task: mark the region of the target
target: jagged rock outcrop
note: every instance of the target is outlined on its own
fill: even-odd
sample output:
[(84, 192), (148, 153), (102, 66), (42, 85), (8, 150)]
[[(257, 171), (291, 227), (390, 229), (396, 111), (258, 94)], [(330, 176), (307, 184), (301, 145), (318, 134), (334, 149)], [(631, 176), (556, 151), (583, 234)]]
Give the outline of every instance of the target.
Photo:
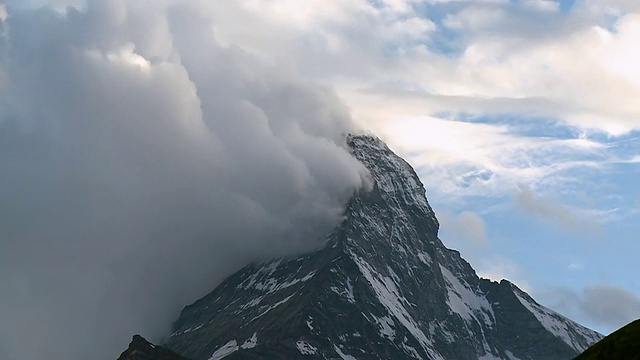
[(160, 346), (152, 344), (141, 336), (136, 334), (133, 338), (127, 349), (119, 356), (117, 360), (190, 360)]
[(238, 359), (296, 359), (300, 358), (387, 359), (570, 359), (601, 338), (598, 334), (538, 304), (526, 293), (508, 281), (496, 282), (479, 278), (471, 266), (454, 250), (447, 249), (437, 237), (438, 222), (425, 196), (425, 189), (410, 165), (395, 154), (379, 139), (367, 136), (354, 136), (347, 139), (353, 153), (370, 171), (374, 187), (355, 194), (347, 206), (344, 220), (328, 237), (324, 247), (313, 253), (289, 259), (278, 259), (250, 265), (230, 277), (209, 294), (182, 311), (165, 346), (195, 360)]

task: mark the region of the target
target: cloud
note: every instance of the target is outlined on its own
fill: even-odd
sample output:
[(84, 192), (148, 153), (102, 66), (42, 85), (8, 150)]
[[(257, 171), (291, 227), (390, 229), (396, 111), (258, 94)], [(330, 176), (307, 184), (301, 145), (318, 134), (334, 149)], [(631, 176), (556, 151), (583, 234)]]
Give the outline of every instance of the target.
[(157, 340), (168, 333), (170, 323), (183, 306), (214, 288), (221, 279), (253, 259), (308, 251), (322, 243), (324, 235), (340, 220), (344, 203), (362, 183), (366, 170), (345, 150), (344, 135), (354, 129), (347, 109), (330, 90), (301, 81), (294, 71), (272, 65), (235, 46), (219, 44), (211, 17), (196, 3), (117, 1), (89, 1), (82, 7), (30, 9), (7, 4), (6, 31), (0, 41), (0, 215), (0, 319), (0, 349), (2, 359), (114, 359), (133, 333), (140, 332)]
[(438, 212), (438, 217), (441, 228), (441, 234), (440, 235), (449, 246), (457, 248), (464, 243), (473, 246), (483, 246), (487, 245), (487, 230), (485, 221), (477, 213), (469, 211), (464, 211), (456, 215), (445, 212)]
[[(640, 91), (636, 78), (636, 53), (632, 45), (638, 26), (637, 6), (619, 2), (580, 2), (567, 14), (561, 14), (557, 3), (550, 1), (437, 2), (430, 5), (405, 3), (401, 12), (390, 8), (377, 8), (360, 1), (349, 1), (350, 6), (322, 6), (309, 22), (304, 35), (292, 36), (293, 26), (279, 22), (279, 28), (290, 40), (288, 47), (260, 48), (251, 43), (252, 48), (268, 56), (293, 58), (295, 63), (304, 63), (306, 72), (339, 84), (339, 90), (351, 104), (354, 96), (368, 97), (371, 89), (386, 89), (385, 95), (395, 101), (398, 94), (388, 90), (399, 89), (450, 100), (446, 102), (426, 103), (424, 109), (410, 116), (434, 115), (444, 107), (446, 112), (506, 113), (521, 116), (551, 117), (557, 121), (581, 129), (592, 129), (618, 136), (640, 128), (636, 115), (640, 110), (633, 100)], [(387, 35), (408, 19), (415, 23), (421, 20), (434, 24), (423, 28), (430, 31), (404, 32), (389, 43)], [(240, 43), (246, 43), (241, 32), (225, 31), (226, 35)], [(361, 44), (363, 29), (370, 30), (368, 46)], [(306, 41), (306, 31), (316, 34), (318, 42)], [(299, 57), (313, 52), (315, 58), (302, 62)], [(326, 21), (328, 15), (339, 20), (339, 26), (333, 21)], [(319, 43), (341, 45), (318, 48)], [(602, 18), (603, 7), (612, 16)], [(465, 99), (473, 100), (481, 106), (472, 106)], [(401, 104), (390, 112), (402, 112)], [(300, 13), (291, 9), (290, 14)]]
[[(306, 76), (333, 85), (345, 100), (359, 123), (381, 135), (395, 148), (399, 148), (405, 140), (387, 129), (423, 118), (426, 125), (412, 131), (416, 137), (423, 136), (430, 139), (432, 118), (460, 123), (458, 133), (473, 133), (478, 128), (462, 116), (471, 114), (475, 118), (501, 116), (498, 130), (509, 137), (489, 138), (497, 141), (496, 151), (486, 156), (491, 162), (498, 162), (505, 149), (500, 147), (507, 140), (513, 143), (530, 142), (529, 149), (545, 150), (548, 139), (557, 135), (548, 132), (543, 135), (517, 134), (511, 130), (521, 126), (523, 118), (546, 127), (555, 123), (575, 129), (575, 134), (591, 131), (619, 134), (635, 129), (638, 110), (633, 100), (640, 90), (628, 77), (612, 74), (621, 69), (634, 70), (633, 46), (626, 45), (634, 36), (633, 6), (622, 2), (594, 2), (576, 4), (567, 14), (549, 10), (555, 1), (465, 1), (443, 2), (397, 1), (373, 2), (362, 0), (351, 0), (338, 2), (312, 1), (303, 5), (290, 1), (267, 2), (263, 1), (211, 2), (201, 5), (213, 14), (217, 39), (226, 44), (233, 44), (272, 62), (293, 64)], [(592, 154), (592, 148), (572, 147), (572, 161)], [(595, 6), (617, 8), (617, 17), (601, 18)], [(549, 173), (531, 166), (532, 176), (543, 180)], [(462, 27), (448, 28), (449, 22), (458, 22)], [(529, 183), (522, 179), (511, 179), (512, 187), (518, 182)], [(610, 61), (624, 62), (627, 66), (611, 65)], [(599, 34), (607, 34), (611, 41), (601, 39)], [(463, 140), (449, 146), (465, 146)], [(474, 22), (489, 16), (488, 20), (478, 24)], [(485, 160), (480, 166), (485, 167), (492, 163)], [(504, 125), (510, 126), (506, 135)]]
[[(620, 157), (616, 149), (607, 147), (609, 140), (640, 129), (638, 120), (640, 87), (635, 81), (637, 69), (634, 43), (638, 26), (637, 5), (627, 1), (583, 1), (563, 10), (553, 1), (380, 1), (351, 0), (347, 1), (307, 1), (302, 5), (293, 1), (258, 1), (214, 2), (204, 5), (216, 15), (216, 38), (226, 44), (233, 44), (272, 62), (293, 64), (307, 77), (332, 85), (348, 105), (357, 123), (379, 134), (420, 169), (421, 176), (429, 182), (432, 196), (495, 196), (515, 189), (518, 182), (533, 186), (540, 182), (556, 181), (558, 187), (576, 180), (567, 174), (569, 169), (600, 168), (612, 158)], [(614, 137), (604, 140), (580, 139), (578, 134), (603, 134)], [(534, 134), (521, 129), (535, 123), (541, 130)], [(482, 180), (468, 186), (473, 174), (482, 174)], [(410, 153), (405, 145), (409, 137), (412, 144)], [(563, 154), (558, 157), (549, 146)], [(508, 160), (512, 153), (517, 162)]]
[[(436, 47), (414, 54), (408, 61), (414, 81), (407, 79), (412, 84), (427, 86), (430, 94), (471, 97), (489, 104), (484, 111), (508, 112), (513, 103), (504, 100), (521, 99), (517, 113), (524, 115), (531, 113), (554, 118), (578, 128), (599, 130), (614, 135), (620, 135), (640, 128), (636, 115), (640, 110), (630, 101), (630, 95), (639, 93), (635, 66), (637, 54), (630, 45), (637, 36), (638, 15), (633, 13), (619, 14), (611, 25), (604, 20), (573, 13), (566, 16), (533, 13), (520, 8), (529, 3), (525, 2), (518, 5), (470, 5), (447, 15), (445, 25), (457, 34), (459, 52), (443, 58)], [(464, 103), (450, 105), (450, 111), (466, 111)], [(539, 99), (547, 99), (547, 104), (540, 104)], [(545, 29), (539, 26), (544, 19)], [(576, 62), (577, 55), (582, 61)]]
[(527, 292), (532, 291), (525, 269), (506, 257), (497, 254), (487, 234), (487, 225), (482, 216), (474, 212), (466, 211), (456, 214), (444, 210), (436, 209), (440, 225), (439, 237), (447, 247), (458, 250), (466, 260), (471, 262), (478, 276), (495, 281), (507, 279)]
[(576, 214), (567, 207), (549, 198), (537, 197), (528, 186), (521, 185), (516, 196), (517, 204), (524, 212), (544, 220), (548, 220), (565, 227), (577, 229), (581, 222)]
[(556, 198), (549, 196), (541, 196), (536, 194), (527, 186), (521, 184), (515, 197), (518, 208), (526, 214), (566, 229), (580, 233), (602, 233), (602, 224), (608, 220), (611, 211), (603, 211), (592, 209), (586, 209), (571, 207), (562, 203)]
[(559, 11), (560, 7), (559, 3), (553, 0), (526, 0), (522, 2), (523, 6), (534, 10), (554, 12)]
[(495, 281), (500, 281), (505, 279), (517, 285), (521, 289), (528, 293), (532, 294), (533, 288), (529, 282), (530, 274), (520, 266), (507, 258), (489, 254), (483, 255), (485, 256), (479, 257), (474, 261), (474, 266), (477, 270), (477, 276)]
[(580, 318), (592, 324), (605, 328), (609, 331), (613, 331), (634, 320), (640, 318), (640, 299), (637, 295), (617, 286), (606, 284), (596, 284), (586, 287), (580, 292), (566, 288), (560, 288), (549, 291), (544, 296), (550, 299), (550, 305), (564, 313), (575, 318)]
[(619, 327), (633, 320), (640, 318), (640, 298), (637, 296), (622, 288), (601, 284), (586, 288), (583, 293), (583, 297), (581, 305), (585, 313), (597, 322), (615, 327)]
[[(606, 156), (606, 145), (587, 139), (568, 139), (522, 135), (520, 127), (499, 124), (464, 122), (433, 117), (421, 117), (401, 120), (391, 123), (386, 123), (380, 130), (383, 137), (388, 139), (391, 147), (408, 158), (428, 184), (431, 199), (438, 201), (442, 198), (449, 202), (469, 196), (500, 197), (511, 191), (516, 191), (518, 184), (551, 186), (556, 181), (570, 182), (568, 173), (576, 169), (600, 169)], [(383, 117), (387, 114), (383, 112), (377, 115)]]
[[(607, 170), (612, 161), (631, 157), (620, 148), (611, 145), (622, 135), (639, 128), (637, 99), (640, 89), (633, 79), (636, 64), (633, 42), (636, 27), (635, 4), (618, 1), (588, 1), (560, 9), (554, 1), (415, 1), (411, 0), (283, 1), (246, 0), (238, 1), (210, 1), (190, 0), (189, 4), (210, 19), (211, 37), (223, 48), (232, 48), (260, 59), (264, 66), (287, 68), (313, 81), (331, 86), (344, 101), (358, 126), (378, 134), (395, 150), (413, 164), (428, 185), (430, 201), (463, 203), (472, 197), (499, 198), (518, 190), (518, 183), (534, 188), (550, 188), (564, 198), (578, 181), (590, 192), (603, 184), (593, 182), (589, 175)], [(162, 47), (170, 39), (156, 40), (144, 46)], [(606, 7), (611, 15), (601, 16), (600, 11)]]

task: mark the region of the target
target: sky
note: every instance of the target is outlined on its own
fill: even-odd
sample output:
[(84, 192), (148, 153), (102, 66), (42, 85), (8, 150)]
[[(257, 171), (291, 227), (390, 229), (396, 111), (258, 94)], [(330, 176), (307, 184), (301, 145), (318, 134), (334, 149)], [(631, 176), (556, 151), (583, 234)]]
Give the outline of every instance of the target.
[(322, 235), (340, 220), (340, 208), (355, 190), (366, 185), (366, 172), (343, 147), (345, 133), (364, 130), (380, 137), (417, 169), (441, 225), (440, 237), (447, 246), (458, 249), (482, 277), (511, 280), (541, 303), (605, 334), (640, 316), (640, 287), (636, 255), (640, 253), (640, 188), (640, 67), (640, 2), (633, 0), (272, 0), (207, 1), (203, 0), (5, 0), (0, 9), (0, 225), (0, 359), (41, 359), (45, 353), (58, 358), (115, 358), (135, 331), (159, 340), (182, 307), (212, 289), (211, 285), (255, 258), (298, 253), (317, 247)]

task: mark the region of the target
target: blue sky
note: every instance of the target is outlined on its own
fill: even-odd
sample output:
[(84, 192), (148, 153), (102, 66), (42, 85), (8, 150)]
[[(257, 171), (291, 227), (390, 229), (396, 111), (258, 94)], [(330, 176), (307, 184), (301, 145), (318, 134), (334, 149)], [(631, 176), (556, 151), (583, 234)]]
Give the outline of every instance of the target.
[(356, 130), (377, 134), (417, 169), (441, 224), (440, 237), (449, 247), (458, 249), (482, 277), (511, 280), (545, 305), (605, 334), (640, 316), (640, 288), (636, 256), (640, 253), (640, 101), (640, 2), (633, 0), (238, 0), (5, 0), (0, 7), (0, 151), (0, 221), (6, 231), (0, 234), (0, 358), (39, 359), (101, 352), (106, 360), (125, 345), (134, 331), (160, 340), (181, 308), (209, 291), (214, 284), (254, 258), (302, 252), (318, 244), (303, 241), (336, 225), (345, 200), (364, 182), (364, 170), (343, 148), (344, 133)]
[[(446, 153), (456, 153), (456, 142), (476, 141), (482, 148), (465, 148), (470, 159), (478, 152), (485, 153), (472, 165), (462, 155), (447, 166), (439, 165), (437, 156), (426, 161), (420, 147), (420, 131), (430, 132), (428, 124), (419, 129), (409, 126), (401, 131), (393, 131), (389, 141), (413, 161), (426, 185), (430, 199), (443, 223), (440, 236), (447, 244), (460, 250), (481, 275), (497, 279), (504, 277), (512, 280), (531, 293), (542, 303), (604, 333), (608, 333), (628, 321), (640, 317), (638, 271), (635, 256), (640, 252), (638, 210), (640, 195), (637, 184), (639, 169), (636, 159), (640, 146), (637, 109), (629, 113), (629, 121), (619, 130), (611, 130), (611, 124), (620, 121), (615, 115), (587, 122), (566, 119), (576, 115), (547, 112), (544, 102), (570, 102), (588, 108), (591, 89), (583, 87), (574, 99), (558, 99), (543, 86), (528, 103), (527, 94), (520, 94), (507, 73), (504, 79), (496, 78), (495, 88), (508, 84), (514, 93), (503, 92), (494, 102), (521, 101), (522, 108), (488, 109), (494, 105), (489, 91), (479, 98), (490, 106), (456, 112), (454, 102), (441, 112), (427, 113), (421, 121), (456, 122), (455, 131), (442, 131), (438, 136), (448, 137), (448, 144), (436, 144), (435, 148)], [(535, 3), (553, 6), (550, 2), (495, 2), (485, 7), (474, 2), (458, 2), (449, 9), (447, 4), (427, 4), (425, 14), (436, 8), (436, 17), (430, 19), (442, 27), (464, 11), (496, 19), (486, 30), (496, 38), (484, 41), (519, 41), (521, 45), (501, 55), (518, 59), (518, 51), (529, 51), (527, 41), (557, 41), (567, 34), (548, 32), (524, 21), (523, 28), (505, 18), (510, 14), (515, 17), (529, 16), (537, 22), (569, 32), (591, 31), (600, 25), (604, 29), (639, 10), (622, 2), (563, 2), (543, 15), (528, 5)], [(453, 31), (446, 28), (429, 49), (451, 58), (460, 66), (460, 54), (470, 49), (466, 37), (482, 37), (476, 32)], [(507, 128), (499, 134), (508, 138), (483, 141), (469, 138), (460, 122)], [(523, 76), (516, 81), (526, 81), (527, 66), (552, 68), (557, 65), (549, 57), (560, 56), (553, 47), (544, 53), (543, 64), (528, 63), (514, 75)], [(597, 87), (598, 83), (634, 81), (631, 77), (597, 78), (603, 75), (586, 71), (578, 81), (587, 79)], [(548, 82), (571, 82), (572, 78), (563, 78), (560, 65)], [(414, 146), (407, 146), (402, 132), (419, 131), (408, 136)], [(615, 112), (616, 103), (602, 103), (603, 113), (609, 107)], [(621, 54), (616, 69), (624, 68), (625, 57)], [(595, 8), (607, 15), (604, 19), (591, 13)], [(599, 45), (586, 42), (582, 45), (586, 50)], [(615, 25), (612, 35), (624, 37)], [(606, 64), (595, 63), (593, 67), (602, 71)], [(628, 93), (620, 93), (620, 97), (633, 102)], [(576, 59), (576, 63), (594, 61), (590, 59)], [(638, 29), (640, 23), (634, 22), (629, 28)], [(484, 45), (481, 38), (473, 46)], [(434, 150), (427, 144), (422, 151)], [(501, 59), (490, 59), (500, 66)], [(516, 146), (527, 141), (534, 144)], [(634, 44), (627, 43), (630, 53)], [(531, 76), (541, 75), (533, 70)], [(426, 88), (430, 79), (424, 78)], [(424, 136), (427, 143), (432, 137)], [(547, 147), (555, 142), (554, 149)]]

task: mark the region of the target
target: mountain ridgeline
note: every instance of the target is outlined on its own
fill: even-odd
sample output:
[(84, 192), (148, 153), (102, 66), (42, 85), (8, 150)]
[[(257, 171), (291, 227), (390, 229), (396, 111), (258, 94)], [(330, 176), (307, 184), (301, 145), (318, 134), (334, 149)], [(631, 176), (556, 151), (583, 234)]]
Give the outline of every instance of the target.
[(508, 281), (495, 282), (479, 278), (471, 266), (454, 250), (447, 249), (438, 238), (438, 222), (425, 196), (425, 189), (411, 166), (395, 154), (378, 138), (367, 136), (350, 136), (348, 142), (354, 156), (370, 170), (374, 187), (356, 193), (347, 205), (342, 223), (328, 236), (324, 247), (312, 253), (293, 258), (277, 259), (249, 265), (228, 278), (209, 294), (183, 310), (164, 346), (192, 360), (247, 359), (518, 359), (571, 359), (602, 337), (598, 334), (538, 304), (526, 293)]
[(573, 360), (640, 360), (640, 318), (624, 326), (593, 345)]

